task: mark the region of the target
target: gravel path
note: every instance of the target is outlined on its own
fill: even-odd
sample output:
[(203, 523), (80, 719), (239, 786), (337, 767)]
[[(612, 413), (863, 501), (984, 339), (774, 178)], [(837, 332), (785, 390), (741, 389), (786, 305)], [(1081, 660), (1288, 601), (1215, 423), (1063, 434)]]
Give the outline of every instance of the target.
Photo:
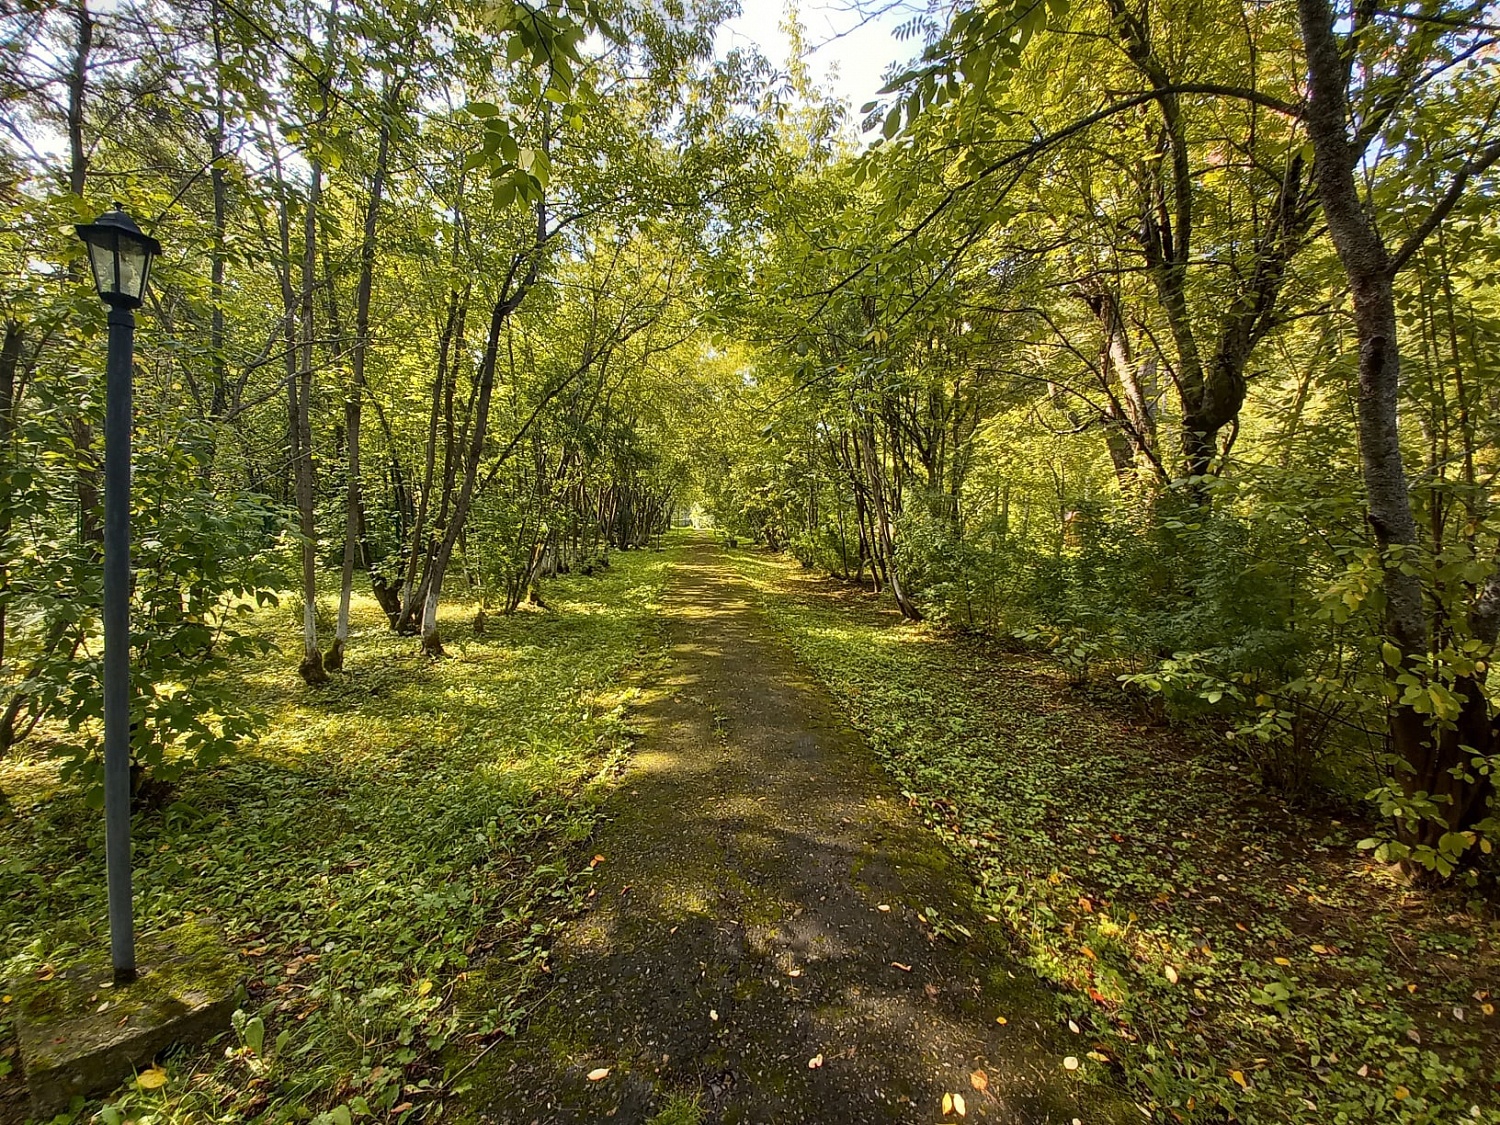
[(701, 540), (682, 552), (665, 602), (671, 630), (670, 666), (637, 713), (645, 734), (592, 846), (605, 857), (589, 911), (571, 926), (553, 953), (555, 987), (519, 1039), (486, 1059), (462, 1108), (476, 1121), (516, 1123), (591, 1122), (669, 1122), (858, 1123), (943, 1121), (944, 1094), (962, 1096), (967, 1121), (1088, 1123), (1142, 1120), (1117, 1093), (1081, 1084), (1063, 1063), (1088, 1045), (1058, 1025), (1048, 994), (1005, 953), (970, 906), (972, 891), (960, 870), (913, 818), (854, 732), (754, 610), (751, 588), (724, 566), (714, 545)]

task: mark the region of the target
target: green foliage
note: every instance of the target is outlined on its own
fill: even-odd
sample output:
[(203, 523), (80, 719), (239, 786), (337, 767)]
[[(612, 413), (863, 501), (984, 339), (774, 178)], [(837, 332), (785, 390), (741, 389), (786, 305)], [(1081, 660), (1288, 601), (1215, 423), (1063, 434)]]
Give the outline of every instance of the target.
[[(385, 635), (378, 608), (366, 598), (356, 605), (362, 654), (337, 684), (312, 697), (292, 686), (279, 660), (248, 661), (214, 676), (273, 720), (240, 754), (182, 776), (173, 805), (135, 818), (138, 925), (152, 931), (191, 914), (214, 916), (224, 924), (251, 973), (249, 1002), (235, 1018), (234, 1039), (216, 1060), (171, 1059), (164, 1090), (126, 1090), (111, 1101), (123, 1118), (187, 1122), (212, 1117), (272, 1121), (407, 1114), (407, 1102), (433, 1113), (476, 1046), (514, 1030), (524, 1011), (524, 990), (545, 963), (552, 932), (587, 886), (590, 867), (577, 852), (631, 738), (624, 719), (629, 673), (656, 649), (656, 599), (668, 561), (661, 555), (631, 552), (601, 577), (558, 580), (548, 614), (521, 614), (497, 623), (446, 662), (424, 662), (399, 638)], [(0, 821), (0, 941), (7, 953), (0, 975), (25, 975), (102, 943), (105, 915), (100, 819), (47, 762), (30, 756), (0, 766), (0, 788), (16, 814)], [(278, 613), (255, 616), (256, 629), (277, 628)]]

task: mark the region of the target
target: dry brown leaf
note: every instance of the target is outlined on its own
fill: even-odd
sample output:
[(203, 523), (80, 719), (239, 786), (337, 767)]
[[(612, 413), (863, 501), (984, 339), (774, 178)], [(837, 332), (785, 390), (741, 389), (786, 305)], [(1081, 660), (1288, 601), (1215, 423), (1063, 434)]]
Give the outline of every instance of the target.
[(980, 1068), (971, 1073), (970, 1078), (971, 1086), (977, 1091), (982, 1093), (987, 1091), (989, 1082), (986, 1072)]

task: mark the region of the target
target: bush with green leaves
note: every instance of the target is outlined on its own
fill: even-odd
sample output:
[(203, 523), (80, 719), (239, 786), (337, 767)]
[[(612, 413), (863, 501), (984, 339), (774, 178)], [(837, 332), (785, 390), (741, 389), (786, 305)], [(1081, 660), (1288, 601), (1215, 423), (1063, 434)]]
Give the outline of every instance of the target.
[[(178, 418), (138, 418), (132, 465), (131, 750), (134, 779), (174, 780), (190, 763), (211, 764), (261, 722), (220, 674), (234, 662), (265, 650), (265, 637), (241, 627), (251, 612), (273, 601), (283, 576), (272, 547), (288, 526), (274, 507), (260, 495), (211, 488), (207, 477), (214, 450), (207, 429)], [(6, 645), (4, 734), (7, 747), (32, 736), (98, 801), (102, 795), (102, 559), (95, 514), (80, 518), (77, 482), (97, 483), (95, 451), (74, 445), (70, 413), (81, 403), (97, 414), (87, 395), (91, 382), (82, 376), (32, 391), (39, 408), (28, 411), (7, 449), (4, 496)]]

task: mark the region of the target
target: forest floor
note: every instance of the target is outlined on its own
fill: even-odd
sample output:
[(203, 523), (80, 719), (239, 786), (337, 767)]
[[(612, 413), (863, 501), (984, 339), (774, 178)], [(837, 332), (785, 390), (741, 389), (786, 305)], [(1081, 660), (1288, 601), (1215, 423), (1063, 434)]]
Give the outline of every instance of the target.
[(947, 1110), (975, 1121), (1090, 1122), (1140, 1120), (1098, 1068), (1078, 1066), (1085, 1049), (1056, 1018), (1055, 1004), (974, 911), (974, 888), (946, 851), (922, 826), (820, 684), (801, 668), (755, 607), (755, 591), (718, 547), (700, 537), (677, 561), (663, 602), (670, 630), (669, 666), (632, 709), (642, 737), (592, 845), (600, 874), (581, 919), (568, 927), (553, 949), (550, 987), (521, 1039), (492, 1053), (470, 1078), (465, 1104), (478, 1122), (598, 1122), (864, 1123), (938, 1120)]
[[(617, 554), (608, 570), (548, 582), (547, 609), (498, 618), (474, 637), (471, 605), (449, 607), (447, 659), (426, 661), (361, 598), (348, 669), (317, 693), (294, 681), (297, 616), (286, 606), (262, 622), (285, 650), (243, 670), (244, 687), (272, 722), (232, 759), (185, 775), (167, 799), (136, 815), (137, 916), (143, 933), (201, 914), (222, 922), (245, 965), (250, 992), (233, 1034), (207, 1050), (169, 1055), (139, 1081), (58, 1120), (140, 1125), (304, 1121), (319, 1125), (377, 1122), (925, 1122), (965, 1120), (1352, 1123), (1500, 1122), (1497, 928), (1492, 905), (1412, 887), (1354, 846), (1370, 829), (1357, 808), (1323, 809), (1275, 797), (1222, 740), (1152, 725), (1108, 693), (1074, 690), (1044, 658), (902, 622), (877, 598), (771, 555), (678, 534), (663, 551)], [(42, 976), (104, 942), (100, 817), (34, 748), (0, 763), (0, 979)], [(0, 1122), (24, 1120), (24, 1101), (0, 987)]]

